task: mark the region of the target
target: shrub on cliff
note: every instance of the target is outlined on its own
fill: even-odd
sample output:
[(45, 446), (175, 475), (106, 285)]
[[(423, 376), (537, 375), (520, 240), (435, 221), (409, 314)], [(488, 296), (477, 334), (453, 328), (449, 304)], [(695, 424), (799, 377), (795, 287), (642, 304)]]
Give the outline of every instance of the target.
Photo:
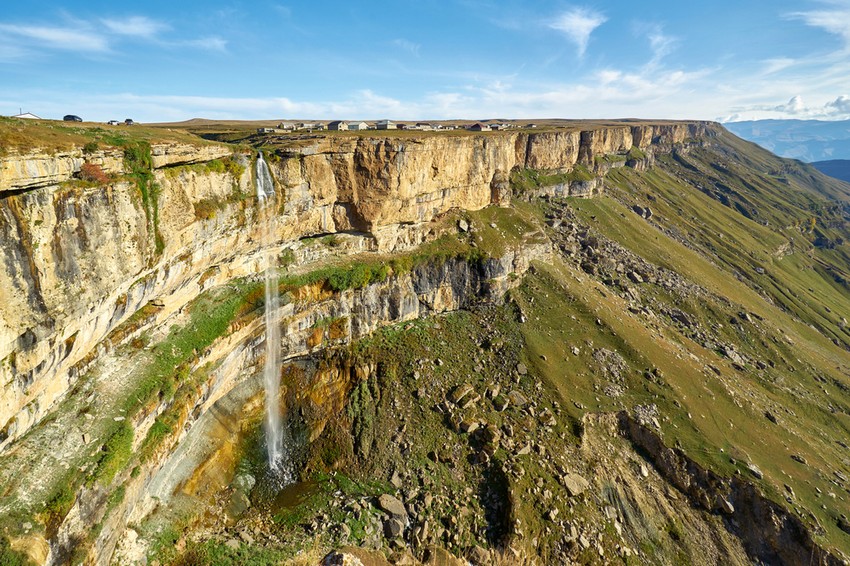
[(80, 167), (79, 175), (80, 179), (87, 182), (95, 183), (100, 185), (107, 184), (110, 180), (109, 176), (105, 173), (99, 165), (92, 163), (85, 163)]

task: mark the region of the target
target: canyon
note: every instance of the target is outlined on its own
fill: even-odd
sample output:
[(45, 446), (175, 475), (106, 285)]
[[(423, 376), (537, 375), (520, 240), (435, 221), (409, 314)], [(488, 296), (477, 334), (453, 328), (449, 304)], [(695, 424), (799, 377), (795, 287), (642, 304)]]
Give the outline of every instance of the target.
[[(268, 357), (267, 321), (278, 321), (282, 419), (294, 444), (294, 475), (340, 473), (388, 479), (419, 521), (385, 537), (383, 520), (357, 544), (398, 551), (438, 546), (460, 553), (487, 546), (507, 561), (602, 560), (606, 552), (646, 562), (698, 556), (701, 543), (716, 560), (797, 562), (804, 555), (826, 565), (846, 562), (847, 453), (839, 442), (847, 426), (848, 334), (840, 316), (850, 301), (842, 269), (849, 187), (742, 145), (717, 124), (702, 122), (615, 122), (566, 126), (535, 132), (299, 136), (263, 146), (276, 195), (271, 209), (257, 199), (256, 150), (225, 143), (123, 139), (121, 144), (7, 152), (0, 159), (0, 472), (2, 529), (10, 548), (37, 563), (141, 563), (156, 546), (142, 525), (191, 499), (193, 512), (217, 502), (227, 519), (218, 524), (189, 523), (185, 529), (224, 537), (255, 511), (253, 485), (261, 473), (239, 473), (263, 410), (263, 367)], [(423, 465), (454, 468), (459, 493), (482, 473), (491, 479), (478, 503), (492, 536), (455, 526), (428, 533), (423, 489), (431, 484), (402, 463), (418, 441), (441, 428), (470, 438), (472, 466), (443, 446), (423, 448)], [(576, 492), (564, 497), (578, 521), (525, 508), (547, 491), (575, 489), (548, 477), (571, 477), (567, 470), (585, 477), (619, 475), (633, 503), (595, 505)], [(760, 429), (768, 412), (784, 431), (763, 435), (807, 462), (805, 474), (772, 461), (770, 445), (732, 435)], [(779, 274), (767, 282), (756, 278), (787, 255), (802, 263), (780, 268), (808, 271), (826, 291), (812, 294)], [(529, 427), (528, 451), (540, 458), (537, 480), (516, 463), (526, 452), (519, 438), (505, 435), (526, 419), (543, 422), (545, 413), (556, 423)], [(494, 334), (473, 339), (465, 357), (437, 337), (465, 324)], [(265, 317), (264, 272), (271, 256), (278, 263), (280, 300), (274, 317)], [(383, 344), (415, 333), (436, 333), (413, 360)], [(586, 325), (611, 332), (562, 344), (548, 335)], [(674, 533), (650, 549), (625, 540), (642, 529)], [(781, 409), (785, 394), (797, 394), (816, 411)], [(109, 182), (79, 179), (83, 164), (98, 166)], [(595, 464), (593, 444), (616, 446), (610, 459)], [(482, 390), (469, 406), (463, 375)], [(821, 232), (804, 228), (812, 210), (819, 210)], [(815, 442), (806, 430), (813, 421), (825, 427)], [(562, 375), (586, 382), (571, 394)], [(587, 525), (609, 521), (617, 536)], [(382, 424), (396, 431), (397, 443), (381, 436)], [(569, 461), (552, 463), (560, 441)], [(764, 206), (762, 194), (792, 199)], [(719, 418), (742, 432), (717, 432)], [(490, 402), (508, 408), (491, 415), (483, 407)], [(653, 489), (669, 495), (652, 508)], [(419, 408), (435, 406), (438, 412), (417, 418)], [(333, 532), (354, 528), (337, 519)], [(520, 488), (535, 493), (522, 504)]]

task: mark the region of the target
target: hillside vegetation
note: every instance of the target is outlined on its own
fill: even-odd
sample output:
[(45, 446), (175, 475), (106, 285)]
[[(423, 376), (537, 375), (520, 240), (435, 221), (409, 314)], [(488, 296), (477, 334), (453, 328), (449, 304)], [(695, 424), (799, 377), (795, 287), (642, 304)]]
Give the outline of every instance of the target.
[[(176, 317), (154, 322), (164, 306), (150, 302), (109, 333), (110, 349), (52, 413), (0, 458), (5, 481), (0, 522), (0, 561), (25, 564), (29, 537), (51, 538), (66, 517), (97, 522), (81, 540), (65, 541), (57, 561), (81, 562), (108, 546), (100, 533), (127, 522), (112, 562), (172, 564), (315, 564), (337, 550), (366, 564), (552, 564), (842, 564), (850, 557), (850, 186), (798, 161), (786, 160), (713, 126), (704, 139), (674, 143), (669, 153), (638, 150), (591, 157), (568, 172), (517, 168), (503, 176), (514, 194), (512, 203), (470, 211), (454, 208), (430, 220), (423, 244), (389, 252), (344, 247), (364, 233), (315, 234), (278, 251), (283, 327), (307, 344), (283, 364), (281, 396), (298, 482), (282, 489), (267, 472), (263, 445), (261, 385), (238, 402), (204, 397), (221, 369), (244, 355), (247, 367), (233, 372), (247, 383), (258, 374), (265, 290), (255, 274), (203, 285), (221, 269), (213, 265)], [(111, 417), (86, 428), (85, 446), (55, 466), (36, 457), (99, 412)], [(548, 186), (584, 181), (604, 174), (604, 192), (595, 198), (537, 197)], [(186, 473), (169, 495), (156, 492), (144, 513), (121, 505), (156, 482), (163, 462), (168, 474)], [(209, 137), (261, 144), (248, 129), (202, 125)], [(100, 498), (97, 511), (74, 508), (81, 489)], [(247, 198), (222, 204), (220, 214), (253, 206)], [(205, 170), (173, 170), (170, 177), (211, 174)], [(212, 447), (193, 465), (191, 449)], [(293, 158), (270, 148), (269, 162)], [(24, 470), (41, 474), (30, 486)], [(215, 223), (215, 213), (195, 221)]]

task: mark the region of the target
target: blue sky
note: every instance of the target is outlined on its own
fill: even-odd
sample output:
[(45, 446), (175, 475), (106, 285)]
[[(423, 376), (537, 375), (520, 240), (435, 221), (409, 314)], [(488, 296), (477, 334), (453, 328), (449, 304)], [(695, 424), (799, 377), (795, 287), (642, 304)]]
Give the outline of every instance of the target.
[(16, 114), (20, 108), (51, 119), (73, 112), (88, 120), (174, 121), (198, 117), (225, 119), (335, 118), (354, 119), (544, 118), (626, 118), (720, 119), (793, 118), (850, 119), (850, 0), (750, 0), (606, 2), (507, 0), (284, 1), (158, 0), (132, 3), (69, 1), (6, 2), (0, 14), (0, 115)]

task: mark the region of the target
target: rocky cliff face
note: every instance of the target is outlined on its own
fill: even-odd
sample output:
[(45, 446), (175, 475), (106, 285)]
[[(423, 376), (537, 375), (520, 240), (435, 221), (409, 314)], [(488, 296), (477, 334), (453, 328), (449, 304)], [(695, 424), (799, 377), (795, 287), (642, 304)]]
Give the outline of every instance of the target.
[[(228, 434), (239, 437), (239, 417), (262, 391), (261, 372), (264, 353), (262, 316), (237, 327), (201, 354), (193, 366), (195, 370), (207, 365), (216, 367), (186, 403), (182, 434), (175, 434), (160, 450), (160, 458), (152, 458), (133, 476), (126, 474), (120, 480), (126, 494), (119, 507), (105, 518), (105, 492), (99, 489), (83, 490), (59, 530), (51, 539), (47, 563), (62, 563), (72, 552), (76, 543), (87, 536), (90, 526), (107, 519), (111, 522), (94, 542), (91, 557), (98, 563), (108, 564), (115, 545), (128, 521), (138, 523), (181, 488), (211, 491), (210, 486), (192, 488), (193, 475), (216, 465), (226, 468), (229, 464), (214, 461), (231, 456), (232, 442), (216, 443), (209, 439), (222, 437), (215, 430), (230, 423)], [(547, 245), (536, 245), (478, 263), (454, 260), (438, 265), (422, 265), (409, 272), (363, 288), (333, 292), (316, 283), (299, 288), (281, 308), (281, 354), (285, 363), (307, 357), (328, 347), (350, 344), (384, 326), (467, 307), (479, 302), (500, 302), (509, 288), (517, 284), (518, 279), (510, 275), (524, 273), (532, 260), (545, 260), (550, 251)], [(334, 418), (344, 405), (351, 385), (348, 375), (332, 372), (316, 378), (296, 389), (284, 386), (282, 393), (288, 407), (311, 408), (312, 419), (307, 425), (310, 441), (318, 436), (328, 421)], [(138, 441), (142, 440), (158, 415), (170, 405), (164, 403), (152, 411), (139, 414), (132, 423)]]
[[(0, 165), (0, 237), (3, 261), (0, 271), (0, 449), (29, 429), (73, 384), (96, 355), (104, 337), (152, 299), (166, 306), (160, 316), (167, 317), (197, 294), (202, 287), (258, 271), (259, 251), (258, 213), (253, 195), (251, 167), (226, 171), (180, 166), (229, 156), (232, 150), (221, 145), (174, 145), (152, 146), (153, 195), (144, 195), (136, 182), (123, 176), (128, 170), (119, 151), (100, 151), (86, 157), (80, 149), (53, 156), (35, 154), (4, 157)], [(289, 246), (303, 238), (321, 234), (350, 233), (356, 250), (400, 251), (427, 240), (433, 219), (453, 208), (473, 210), (508, 199), (504, 187), (507, 174), (516, 167), (568, 172), (578, 163), (594, 167), (594, 158), (638, 147), (649, 152), (670, 150), (673, 145), (710, 137), (714, 127), (703, 122), (648, 126), (595, 127), (585, 132), (577, 131), (399, 138), (324, 138), (271, 160), (280, 201), (274, 247)], [(86, 160), (117, 176), (106, 186), (89, 186), (70, 180)]]
[[(155, 194), (156, 226), (149, 221), (150, 211), (136, 184), (122, 176), (127, 168), (119, 151), (100, 151), (88, 156), (80, 150), (51, 156), (35, 154), (5, 157), (0, 163), (0, 237), (4, 259), (0, 279), (4, 297), (0, 306), (0, 448), (25, 432), (70, 388), (105, 336), (150, 300), (162, 301), (168, 314), (198, 293), (200, 276), (214, 267), (218, 282), (257, 270), (258, 236), (250, 166), (236, 179), (233, 172), (216, 172), (176, 166), (204, 162), (230, 155), (231, 149), (215, 145), (193, 146), (176, 144), (151, 147), (153, 170), (158, 189)], [(493, 136), (428, 136), (406, 139), (353, 139), (325, 138), (273, 160), (272, 169), (282, 198), (275, 245), (319, 234), (351, 232), (364, 238), (360, 248), (392, 251), (420, 243), (428, 237), (429, 222), (452, 208), (475, 210), (506, 198), (498, 188), (514, 167), (569, 171), (578, 163), (593, 165), (594, 157), (628, 150), (634, 145), (649, 150), (669, 151), (672, 144), (709, 135), (713, 128), (706, 123), (604, 128), (585, 132), (511, 133)], [(105, 172), (116, 174), (116, 180), (106, 186), (86, 186), (71, 180), (84, 161), (100, 164)], [(165, 247), (158, 251), (154, 231), (160, 233)]]

